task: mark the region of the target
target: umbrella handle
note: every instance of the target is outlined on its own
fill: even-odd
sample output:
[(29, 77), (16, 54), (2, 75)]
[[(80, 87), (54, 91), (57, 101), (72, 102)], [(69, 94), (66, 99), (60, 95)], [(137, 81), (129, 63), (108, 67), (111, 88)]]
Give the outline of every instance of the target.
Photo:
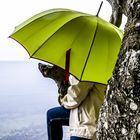
[(68, 84), (69, 82), (69, 73), (70, 59), (70, 55), (71, 49), (70, 49), (66, 51), (66, 55), (65, 68), (65, 75), (64, 84)]
[(103, 3), (103, 1), (102, 1), (99, 8), (97, 13), (96, 16), (98, 17), (100, 11)]

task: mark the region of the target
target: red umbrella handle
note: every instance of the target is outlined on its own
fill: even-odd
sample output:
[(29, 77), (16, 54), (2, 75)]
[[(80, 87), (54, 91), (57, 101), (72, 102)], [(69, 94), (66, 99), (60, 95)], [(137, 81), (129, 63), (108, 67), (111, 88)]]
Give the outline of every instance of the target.
[(65, 75), (64, 84), (68, 84), (69, 80), (69, 73), (70, 59), (70, 55), (71, 49), (70, 49), (66, 51), (66, 55), (65, 68)]

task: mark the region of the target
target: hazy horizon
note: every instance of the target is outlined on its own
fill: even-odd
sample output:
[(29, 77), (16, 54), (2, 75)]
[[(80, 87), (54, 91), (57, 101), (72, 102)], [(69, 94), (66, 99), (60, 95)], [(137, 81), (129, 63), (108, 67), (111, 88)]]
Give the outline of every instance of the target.
[(46, 138), (46, 111), (50, 108), (58, 105), (57, 98), (57, 87), (54, 81), (50, 79), (46, 78), (44, 78), (38, 69), (38, 62), (36, 61), (32, 61), (28, 60), (30, 61), (0, 61), (0, 86), (1, 84), (0, 93), (0, 140), (45, 140)]

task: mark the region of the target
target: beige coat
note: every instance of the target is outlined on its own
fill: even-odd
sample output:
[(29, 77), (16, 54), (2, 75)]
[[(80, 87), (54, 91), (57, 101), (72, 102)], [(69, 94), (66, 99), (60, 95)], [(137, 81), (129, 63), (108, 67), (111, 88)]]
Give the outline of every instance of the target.
[(79, 82), (78, 84), (70, 86), (67, 93), (62, 100), (62, 104), (65, 108), (70, 109), (71, 109), (70, 118), (70, 132), (71, 136), (76, 136), (85, 138), (95, 140), (96, 129), (97, 119), (98, 121), (99, 110), (103, 102), (104, 96), (105, 86), (104, 85), (87, 82)]

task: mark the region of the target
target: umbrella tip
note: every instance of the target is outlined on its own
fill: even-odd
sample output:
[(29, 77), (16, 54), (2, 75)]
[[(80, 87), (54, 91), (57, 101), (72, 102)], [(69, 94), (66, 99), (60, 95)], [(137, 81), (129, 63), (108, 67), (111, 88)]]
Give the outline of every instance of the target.
[(100, 11), (103, 3), (103, 1), (101, 1), (101, 3), (99, 7), (98, 11), (96, 15), (98, 17)]

